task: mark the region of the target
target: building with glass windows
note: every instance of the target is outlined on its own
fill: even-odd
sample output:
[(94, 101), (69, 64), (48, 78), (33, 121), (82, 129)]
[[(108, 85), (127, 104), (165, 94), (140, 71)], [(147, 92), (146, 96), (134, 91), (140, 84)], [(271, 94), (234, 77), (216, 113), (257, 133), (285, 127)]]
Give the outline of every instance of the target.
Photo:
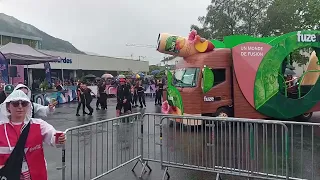
[(41, 49), (41, 44), (42, 38), (30, 36), (21, 35), (10, 33), (4, 32), (0, 32), (0, 46), (2, 46), (8, 44), (10, 42), (18, 44), (25, 44), (36, 49)]

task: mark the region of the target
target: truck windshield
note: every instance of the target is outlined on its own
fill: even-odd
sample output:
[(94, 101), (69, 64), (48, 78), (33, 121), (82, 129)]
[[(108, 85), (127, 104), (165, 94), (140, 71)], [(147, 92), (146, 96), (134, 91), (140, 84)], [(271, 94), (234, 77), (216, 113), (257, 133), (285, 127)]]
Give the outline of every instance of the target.
[(173, 81), (173, 85), (177, 87), (195, 87), (197, 84), (197, 79), (199, 71), (199, 68), (182, 68), (180, 69), (176, 69), (174, 72)]

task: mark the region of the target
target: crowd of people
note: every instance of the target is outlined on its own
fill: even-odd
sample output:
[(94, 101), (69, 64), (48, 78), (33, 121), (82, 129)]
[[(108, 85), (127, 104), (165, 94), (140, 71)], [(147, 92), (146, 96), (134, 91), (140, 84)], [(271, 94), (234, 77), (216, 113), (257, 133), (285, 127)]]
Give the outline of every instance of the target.
[[(43, 143), (56, 147), (65, 143), (66, 138), (63, 132), (56, 130), (53, 126), (41, 119), (41, 118), (53, 113), (55, 111), (56, 101), (51, 102), (48, 106), (44, 106), (31, 101), (31, 91), (25, 84), (19, 84), (16, 86), (10, 85), (0, 86), (0, 142), (2, 150), (0, 152), (0, 179), (19, 179), (23, 180), (36, 179), (48, 179), (43, 147)], [(123, 114), (131, 113), (133, 108), (146, 108), (145, 93), (145, 89), (141, 79), (132, 79), (120, 78), (117, 84), (117, 96), (116, 115), (119, 116)], [(83, 82), (78, 82), (77, 92), (78, 94), (78, 105), (76, 115), (80, 116), (79, 112), (82, 106), (83, 115), (92, 115), (94, 110), (91, 106), (92, 99), (92, 95), (97, 96), (96, 110), (103, 110), (107, 109), (107, 102), (106, 81), (99, 81), (97, 94), (94, 94), (90, 88)], [(156, 88), (156, 92), (155, 105), (161, 105), (162, 100), (163, 86), (163, 82), (159, 80), (155, 82)], [(86, 107), (90, 112), (84, 111)]]
[[(143, 80), (139, 79), (134, 79), (122, 77), (117, 82), (117, 100), (116, 113), (118, 117), (122, 114), (127, 114), (132, 112), (132, 108), (136, 108), (138, 107), (142, 108), (146, 108), (145, 91), (145, 87), (143, 84)], [(106, 86), (110, 82), (101, 79), (97, 86), (98, 86), (97, 90), (97, 94), (94, 94), (90, 88), (83, 82), (78, 82), (77, 90), (78, 98), (78, 105), (76, 113), (76, 116), (80, 116), (79, 112), (82, 105), (82, 115), (92, 115), (93, 109), (91, 106), (92, 99), (92, 95), (95, 95), (97, 97), (96, 106), (96, 110), (107, 110), (107, 102), (108, 96)], [(163, 86), (162, 80), (157, 80), (155, 83), (156, 90), (155, 105), (162, 105), (162, 97), (164, 85)], [(86, 108), (90, 111), (86, 112), (85, 108)]]

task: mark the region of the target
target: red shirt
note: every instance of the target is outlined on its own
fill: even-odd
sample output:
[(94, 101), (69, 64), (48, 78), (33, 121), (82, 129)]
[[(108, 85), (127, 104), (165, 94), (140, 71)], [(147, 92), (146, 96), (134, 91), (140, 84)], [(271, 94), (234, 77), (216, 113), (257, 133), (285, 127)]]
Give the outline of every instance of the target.
[(18, 136), (19, 137), (21, 133), (21, 130), (23, 126), (23, 123), (17, 123), (11, 122), (11, 124), (12, 124), (15, 131)]

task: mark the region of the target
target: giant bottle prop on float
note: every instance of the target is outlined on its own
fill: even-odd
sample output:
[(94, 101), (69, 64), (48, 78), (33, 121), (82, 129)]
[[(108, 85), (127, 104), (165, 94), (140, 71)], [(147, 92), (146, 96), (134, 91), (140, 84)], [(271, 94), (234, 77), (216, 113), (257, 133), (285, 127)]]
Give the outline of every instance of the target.
[(186, 57), (190, 56), (194, 54), (212, 51), (214, 49), (214, 45), (209, 41), (205, 39), (200, 37), (194, 29), (189, 35), (189, 37), (187, 38), (170, 34), (166, 33), (160, 33), (158, 37), (158, 43), (157, 50), (162, 53), (169, 54), (176, 56), (182, 57)]

